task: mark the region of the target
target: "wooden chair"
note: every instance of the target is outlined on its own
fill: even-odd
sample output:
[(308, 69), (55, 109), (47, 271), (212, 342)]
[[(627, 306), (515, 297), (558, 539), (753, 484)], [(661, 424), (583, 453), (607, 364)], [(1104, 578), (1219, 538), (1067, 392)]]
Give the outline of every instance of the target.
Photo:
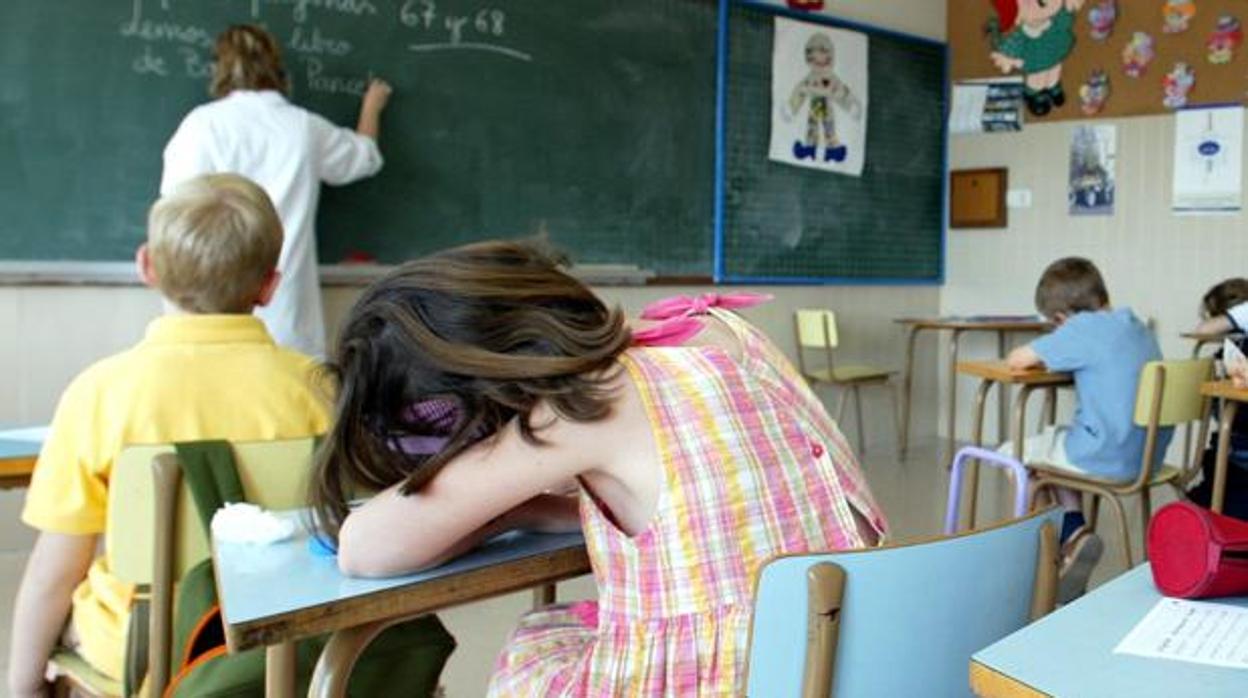
[[(1082, 475), (1044, 463), (1027, 463), (1035, 474), (1032, 501), (1045, 487), (1066, 487), (1092, 496), (1087, 522), (1095, 531), (1101, 499), (1108, 501), (1114, 511), (1122, 542), (1123, 557), (1127, 570), (1133, 567), (1128, 521), (1121, 497), (1139, 494), (1141, 502), (1141, 538), (1145, 535), (1151, 512), (1151, 488), (1165, 484), (1172, 486), (1181, 498), (1185, 496), (1184, 485), (1198, 467), (1199, 452), (1207, 438), (1209, 404), (1200, 394), (1200, 384), (1212, 379), (1213, 359), (1206, 358), (1149, 362), (1142, 368), (1137, 392), (1133, 423), (1146, 429), (1146, 441), (1139, 474), (1133, 481), (1115, 482)], [(1189, 430), (1198, 422), (1199, 432), (1195, 453), (1191, 450), (1190, 439), (1185, 440), (1180, 466), (1156, 462), (1155, 453), (1160, 429), (1183, 426)], [(1141, 539), (1142, 557), (1147, 560), (1147, 547)]]
[(748, 654), (747, 696), (855, 697), (968, 695), (968, 666), (972, 654), (1051, 611), (1055, 605), (1061, 511), (1055, 507), (1024, 518), (952, 537), (865, 550), (785, 556), (770, 560), (759, 572)]
[[(843, 423), (842, 418), (848, 399), (852, 393), (855, 405), (858, 451), (860, 455), (865, 452), (865, 424), (863, 418), (860, 390), (863, 386), (883, 386), (888, 393), (898, 441), (899, 453), (902, 448), (901, 429), (896, 392), (890, 380), (896, 371), (870, 365), (855, 364), (849, 365), (839, 365), (834, 362), (833, 351), (839, 344), (839, 336), (836, 323), (835, 314), (831, 311), (819, 309), (797, 309), (794, 315), (800, 373), (813, 385), (825, 383), (841, 388), (841, 392), (835, 415), (839, 427)], [(823, 352), (823, 368), (811, 368), (806, 361), (807, 350)]]
[[(131, 635), (138, 631), (146, 642), (131, 642), (128, 649), (126, 681), (116, 682), (95, 671), (74, 651), (62, 648), (51, 659), (58, 672), (58, 682), (85, 696), (136, 696), (146, 673), (147, 695), (161, 696), (169, 680), (175, 583), (192, 567), (210, 556), (209, 546), (188, 489), (181, 484), (181, 471), (172, 445), (130, 446), (116, 459), (110, 479), (105, 549), (111, 571), (122, 580), (139, 586), (139, 598), (149, 600), (148, 612), (135, 618), (149, 620), (146, 629), (131, 623)], [(311, 468), (316, 440), (309, 438), (289, 440), (234, 443), (234, 455), (247, 500), (272, 511), (306, 506), (306, 481)]]

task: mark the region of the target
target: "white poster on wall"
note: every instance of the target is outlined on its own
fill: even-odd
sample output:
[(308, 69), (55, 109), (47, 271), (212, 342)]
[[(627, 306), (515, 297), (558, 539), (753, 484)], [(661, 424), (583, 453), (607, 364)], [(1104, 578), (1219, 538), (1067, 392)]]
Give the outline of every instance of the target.
[(775, 20), (772, 77), (770, 159), (777, 162), (857, 176), (861, 175), (865, 157), (868, 98), (868, 38), (861, 33), (779, 17)]
[(1241, 105), (1220, 107), (1187, 109), (1176, 112), (1175, 120), (1175, 150), (1172, 210), (1179, 215), (1222, 215), (1239, 213), (1242, 206), (1242, 168), (1244, 109)]

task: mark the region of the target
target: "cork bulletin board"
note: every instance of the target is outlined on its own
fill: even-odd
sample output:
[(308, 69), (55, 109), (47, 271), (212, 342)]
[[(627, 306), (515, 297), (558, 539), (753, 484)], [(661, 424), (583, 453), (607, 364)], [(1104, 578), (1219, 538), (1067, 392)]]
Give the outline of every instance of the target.
[[(1029, 123), (1060, 120), (1167, 113), (1174, 108), (1165, 104), (1166, 78), (1180, 61), (1188, 64), (1194, 78), (1186, 99), (1187, 106), (1244, 102), (1248, 81), (1248, 48), (1242, 40), (1235, 46), (1227, 63), (1210, 63), (1209, 41), (1216, 35), (1225, 43), (1229, 32), (1216, 30), (1233, 25), (1225, 17), (1233, 18), (1241, 24), (1240, 32), (1248, 31), (1248, 3), (1243, 0), (1194, 0), (1186, 2), (1171, 0), (1085, 0), (1073, 14), (1073, 47), (1062, 62), (1060, 81), (1065, 95), (1065, 104), (1040, 117), (1028, 112), (1026, 118)], [(995, 5), (1011, 3), (988, 0), (948, 0), (948, 38), (951, 54), (951, 76), (954, 81), (998, 77), (1004, 75), (991, 58), (994, 51), (988, 23), (998, 17)], [(1128, 76), (1124, 64), (1124, 53), (1137, 31), (1150, 36), (1154, 55), (1138, 77)], [(1098, 112), (1084, 112), (1079, 90), (1098, 69), (1108, 77), (1109, 94)], [(1187, 29), (1171, 33), (1165, 31), (1167, 13), (1187, 17)], [(1115, 18), (1107, 35), (1099, 41), (1093, 35), (1105, 31), (1104, 18), (1112, 6)], [(1037, 6), (1037, 0), (1017, 0), (1021, 17)], [(1046, 4), (1059, 3), (1073, 4), (1066, 0), (1049, 0)]]

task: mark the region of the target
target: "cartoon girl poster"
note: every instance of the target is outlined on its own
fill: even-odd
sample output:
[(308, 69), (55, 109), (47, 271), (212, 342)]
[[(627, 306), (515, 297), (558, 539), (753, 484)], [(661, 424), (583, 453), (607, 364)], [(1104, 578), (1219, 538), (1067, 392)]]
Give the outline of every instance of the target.
[(769, 156), (772, 161), (856, 176), (861, 175), (865, 158), (866, 120), (868, 105), (868, 38), (860, 33), (778, 17), (775, 21), (772, 80), (772, 118)]

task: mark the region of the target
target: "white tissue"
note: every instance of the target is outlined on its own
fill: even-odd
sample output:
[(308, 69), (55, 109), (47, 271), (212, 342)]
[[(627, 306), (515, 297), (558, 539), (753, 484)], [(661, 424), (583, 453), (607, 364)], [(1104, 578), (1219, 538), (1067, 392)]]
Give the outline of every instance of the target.
[(280, 542), (291, 538), (295, 531), (295, 522), (279, 517), (253, 504), (243, 503), (227, 503), (213, 515), (211, 527), (214, 538), (222, 542), (264, 545)]

